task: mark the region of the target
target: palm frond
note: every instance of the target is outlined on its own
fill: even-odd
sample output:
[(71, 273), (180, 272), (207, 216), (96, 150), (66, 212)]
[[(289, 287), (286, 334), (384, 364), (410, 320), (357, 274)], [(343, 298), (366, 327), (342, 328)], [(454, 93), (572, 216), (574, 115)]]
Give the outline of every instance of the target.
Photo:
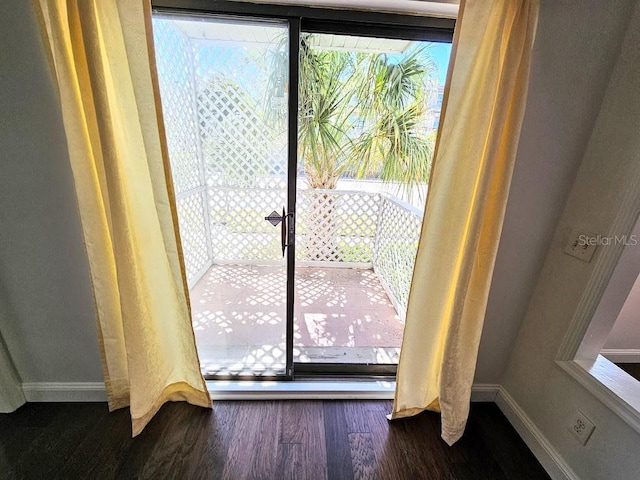
[(376, 177), (388, 182), (402, 182), (409, 191), (415, 184), (428, 182), (434, 140), (428, 136), (425, 126), (426, 94), (437, 71), (435, 61), (426, 48), (414, 47), (405, 56), (349, 52), (344, 50), (329, 50), (313, 47), (313, 34), (304, 34), (301, 39), (300, 55), (299, 108), (299, 151), (310, 185), (315, 188), (335, 188), (338, 179), (347, 172), (357, 178)]

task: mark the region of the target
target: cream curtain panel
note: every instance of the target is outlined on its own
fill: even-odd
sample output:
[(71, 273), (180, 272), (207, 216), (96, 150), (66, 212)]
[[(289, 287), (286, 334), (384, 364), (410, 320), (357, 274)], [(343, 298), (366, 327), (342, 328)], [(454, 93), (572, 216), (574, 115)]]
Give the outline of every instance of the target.
[(434, 161), (434, 171), (428, 196), (416, 261), (397, 376), (397, 387), (392, 418), (412, 416), (426, 409), (442, 412), (442, 438), (451, 445), (462, 436), (468, 415), (471, 390), (489, 289), (500, 235), (526, 99), (530, 61), (539, 8), (537, 0), (468, 0), (462, 3), (454, 37), (454, 43)]
[(42, 21), (42, 31), (51, 52), (52, 67), (59, 91), (64, 124), (93, 286), (106, 385), (111, 410), (130, 405), (134, 437), (140, 432), (164, 402), (182, 400), (204, 407), (212, 406), (200, 369), (191, 322), (183, 264), (175, 212), (154, 62), (149, 1), (140, 0), (37, 0), (36, 7)]
[[(9, 413), (14, 411), (26, 402), (22, 389), (20, 380), (1, 334), (0, 335), (0, 413)], [(2, 316), (2, 312), (0, 308), (0, 316)]]

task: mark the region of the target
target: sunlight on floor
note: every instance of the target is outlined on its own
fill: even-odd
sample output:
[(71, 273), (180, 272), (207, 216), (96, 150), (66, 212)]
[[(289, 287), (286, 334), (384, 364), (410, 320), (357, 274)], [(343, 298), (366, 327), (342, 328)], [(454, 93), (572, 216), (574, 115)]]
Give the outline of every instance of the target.
[[(214, 265), (191, 290), (191, 299), (193, 324), (203, 369), (207, 373), (223, 372), (276, 373), (285, 367), (286, 293), (286, 272), (283, 266)], [(294, 361), (345, 363), (397, 363), (403, 330), (403, 324), (374, 272), (364, 269), (300, 267), (296, 269), (296, 281), (294, 333)]]

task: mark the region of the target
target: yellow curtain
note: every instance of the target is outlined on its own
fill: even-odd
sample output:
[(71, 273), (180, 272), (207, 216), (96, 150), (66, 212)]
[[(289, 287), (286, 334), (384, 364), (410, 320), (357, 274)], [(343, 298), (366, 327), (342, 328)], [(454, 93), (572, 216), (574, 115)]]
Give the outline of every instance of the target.
[(392, 418), (408, 417), (427, 409), (442, 412), (442, 438), (451, 445), (462, 436), (466, 423), (479, 343), (525, 105), (532, 46), (535, 34), (539, 6), (537, 0), (468, 0), (462, 3), (456, 29), (435, 155), (433, 175), (428, 196), (409, 300), (403, 343), (398, 368), (396, 393)]
[(153, 53), (150, 4), (144, 0), (38, 0), (35, 5), (41, 19), (43, 35), (50, 49), (52, 68), (57, 83), (84, 237), (91, 272), (106, 385), (111, 410), (130, 405), (134, 437), (140, 432), (164, 402), (182, 400), (210, 409), (211, 403), (200, 369), (190, 317), (182, 254), (177, 230), (175, 204), (171, 185)]

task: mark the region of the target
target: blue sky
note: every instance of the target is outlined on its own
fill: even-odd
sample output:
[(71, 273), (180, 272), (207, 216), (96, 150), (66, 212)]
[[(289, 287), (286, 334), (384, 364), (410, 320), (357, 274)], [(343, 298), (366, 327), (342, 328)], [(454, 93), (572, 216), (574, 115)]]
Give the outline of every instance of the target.
[(438, 65), (439, 80), (439, 84), (443, 86), (445, 83), (448, 63), (451, 51), (451, 43), (432, 43), (429, 49), (429, 51), (435, 59)]
[(394, 54), (390, 56), (399, 62), (410, 51), (415, 48), (426, 48), (426, 53), (434, 59), (438, 68), (438, 77), (440, 86), (445, 86), (447, 70), (452, 47), (451, 43), (431, 42), (416, 42), (403, 54)]

